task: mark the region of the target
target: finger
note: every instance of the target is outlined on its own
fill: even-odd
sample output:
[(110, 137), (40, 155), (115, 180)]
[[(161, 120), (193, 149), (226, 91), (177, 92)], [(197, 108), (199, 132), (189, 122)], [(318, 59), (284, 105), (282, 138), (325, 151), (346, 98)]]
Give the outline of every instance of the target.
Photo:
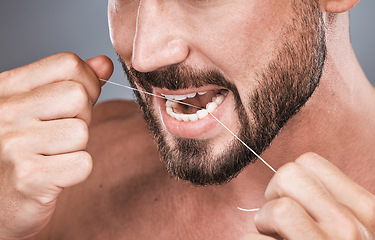
[[(92, 170), (92, 158), (87, 152), (82, 151), (77, 152), (51, 156), (39, 156), (31, 161), (24, 161), (17, 165), (15, 177), (14, 181), (17, 182), (17, 190), (22, 193), (28, 196), (38, 198), (42, 202), (47, 202), (57, 196), (61, 191), (64, 188), (72, 186), (82, 182), (88, 177)], [(40, 199), (44, 197), (47, 199)]]
[(332, 216), (341, 216), (349, 214), (347, 209), (336, 201), (324, 187), (317, 178), (298, 164), (294, 163), (288, 163), (279, 169), (270, 182), (266, 190), (265, 196), (268, 201), (282, 197), (292, 198), (305, 208), (310, 215), (318, 222), (331, 223), (332, 219)]
[(241, 240), (274, 240), (276, 239), (268, 236), (262, 235), (258, 233), (249, 233), (247, 234), (240, 239)]
[(92, 170), (92, 159), (90, 154), (84, 151), (80, 151), (78, 152), (70, 153), (58, 155), (44, 157), (46, 177), (48, 179), (52, 179), (53, 185), (63, 188), (67, 188), (82, 182), (87, 179), (90, 174)]
[[(93, 103), (96, 101), (100, 93), (100, 85), (96, 75), (93, 69), (76, 55), (72, 53), (59, 53), (22, 67), (12, 70), (4, 72), (0, 74), (0, 98), (6, 98), (13, 95), (32, 90), (40, 86), (54, 82), (66, 80), (71, 80), (78, 81), (84, 85)], [(109, 59), (105, 60), (101, 56), (102, 62), (104, 65), (113, 66)], [(109, 70), (112, 67), (108, 67)], [(100, 68), (104, 69), (105, 67)]]
[(36, 154), (47, 155), (54, 155), (73, 152), (84, 150), (86, 149), (87, 144), (89, 137), (87, 124), (83, 121), (79, 119), (72, 119), (57, 120), (51, 121), (40, 122), (37, 127), (31, 128), (28, 129), (24, 136), (24, 140), (22, 142), (26, 145), (23, 149), (29, 148), (29, 151)]
[[(108, 80), (111, 76), (113, 72), (114, 67), (112, 61), (106, 56), (97, 56), (97, 57), (89, 59), (85, 61), (94, 71), (97, 77), (101, 79)], [(101, 86), (102, 86), (107, 82), (100, 81)]]
[[(23, 160), (21, 157), (15, 157), (27, 153), (42, 155), (54, 155), (78, 151), (85, 150), (88, 142), (88, 128), (85, 122), (79, 119), (65, 119), (63, 120), (56, 120), (36, 123), (31, 128), (30, 126), (12, 131), (3, 137), (1, 146), (2, 154), (7, 158)], [(22, 148), (22, 152), (18, 150)]]
[(324, 234), (317, 224), (301, 205), (300, 205), (295, 201), (289, 198), (279, 198), (274, 200), (273, 200), (266, 203), (255, 216), (254, 221), (259, 232), (277, 238), (293, 240), (302, 239), (308, 240), (323, 239)]
[(322, 157), (314, 153), (309, 153), (303, 155), (296, 160), (296, 163), (303, 167), (307, 171), (315, 175), (333, 197), (342, 204), (351, 209), (358, 219), (367, 221), (363, 218), (373, 218), (373, 214), (375, 213), (375, 201), (374, 196), (362, 187), (353, 181), (340, 171), (338, 168)]
[(7, 114), (6, 118), (13, 121), (30, 121), (30, 118), (44, 121), (57, 119), (78, 117), (77, 118), (84, 120), (88, 125), (91, 119), (91, 113), (92, 105), (85, 87), (80, 83), (73, 81), (66, 81), (62, 82), (57, 82), (41, 86), (32, 91), (23, 93), (7, 99), (0, 103), (0, 112), (6, 112)]

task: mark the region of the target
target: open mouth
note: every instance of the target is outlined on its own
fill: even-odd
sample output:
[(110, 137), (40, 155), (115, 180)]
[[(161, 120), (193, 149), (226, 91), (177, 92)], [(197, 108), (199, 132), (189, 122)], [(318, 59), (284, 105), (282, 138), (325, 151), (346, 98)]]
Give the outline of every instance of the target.
[[(232, 113), (234, 104), (232, 92), (224, 88), (212, 85), (196, 88), (174, 90), (154, 88), (154, 93), (160, 96), (164, 96), (165, 99), (158, 98), (156, 99), (162, 123), (168, 133), (175, 137), (195, 139), (207, 139), (216, 136), (222, 132), (222, 128), (216, 119), (217, 119), (226, 124), (230, 123), (233, 119), (233, 115)], [(216, 118), (211, 117), (212, 113)]]
[[(186, 94), (176, 95), (172, 95), (160, 94), (167, 99), (165, 105), (167, 114), (173, 118), (179, 121), (187, 122), (189, 121), (194, 122), (204, 118), (214, 111), (218, 106), (220, 106), (225, 99), (228, 94), (228, 90), (224, 89), (218, 89), (214, 90), (210, 90), (202, 92), (194, 92)], [(188, 105), (181, 104), (174, 101), (179, 101), (188, 104)]]

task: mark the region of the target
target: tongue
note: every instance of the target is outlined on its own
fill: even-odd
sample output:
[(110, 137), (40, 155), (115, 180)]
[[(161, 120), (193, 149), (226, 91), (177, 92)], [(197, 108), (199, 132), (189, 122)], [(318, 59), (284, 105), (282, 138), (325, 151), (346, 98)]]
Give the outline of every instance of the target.
[(220, 91), (221, 90), (217, 90), (213, 91), (208, 91), (206, 94), (202, 95), (197, 95), (197, 97), (202, 107), (205, 108), (208, 103), (211, 102), (212, 102), (212, 98), (216, 96)]
[[(202, 108), (206, 108), (207, 103), (211, 102), (213, 97), (221, 91), (219, 90), (210, 90), (212, 91), (208, 91), (206, 94), (202, 95), (197, 94), (194, 98), (188, 98), (182, 101), (185, 103), (187, 103), (194, 106)], [(180, 104), (178, 106), (178, 111), (179, 113), (188, 114), (193, 114), (195, 113), (200, 109), (192, 107)]]

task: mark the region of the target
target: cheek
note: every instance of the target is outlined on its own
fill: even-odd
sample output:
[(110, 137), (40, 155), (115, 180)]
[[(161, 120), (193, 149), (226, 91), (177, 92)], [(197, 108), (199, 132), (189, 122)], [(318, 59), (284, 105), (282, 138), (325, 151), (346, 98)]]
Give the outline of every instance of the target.
[(202, 36), (211, 41), (206, 46), (211, 46), (209, 49), (208, 57), (229, 77), (238, 88), (248, 92), (255, 87), (257, 75), (275, 58), (281, 46), (281, 42), (280, 38), (285, 31), (285, 28), (289, 23), (291, 11), (291, 5), (284, 2), (279, 4), (274, 1), (250, 1), (241, 11), (234, 9), (226, 14), (220, 21), (212, 22), (211, 28), (216, 30), (211, 32), (211, 37)]
[(108, 6), (108, 16), (110, 36), (112, 44), (115, 50), (127, 64), (131, 64), (132, 52), (132, 47), (136, 29), (136, 22), (138, 5), (137, 1), (132, 1), (132, 4), (127, 4), (119, 3), (115, 0), (110, 0)]
[(278, 48), (277, 44), (279, 44), (283, 29), (287, 25), (291, 6), (283, 1), (278, 2), (268, 0), (256, 1), (250, 1), (246, 0), (247, 3), (243, 3), (240, 11), (238, 6), (228, 9), (213, 21), (206, 25), (206, 29), (201, 30), (202, 42), (206, 41), (210, 41), (206, 46), (211, 46), (210, 51), (210, 56), (224, 72), (230, 71), (233, 66), (249, 69), (253, 69), (263, 65), (269, 60), (270, 56), (274, 54), (274, 49)]

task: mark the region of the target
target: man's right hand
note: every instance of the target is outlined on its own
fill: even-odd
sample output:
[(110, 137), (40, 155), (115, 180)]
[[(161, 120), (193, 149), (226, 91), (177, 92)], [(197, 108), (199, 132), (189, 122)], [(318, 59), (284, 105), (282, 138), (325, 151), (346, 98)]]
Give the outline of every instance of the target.
[(112, 63), (107, 57), (101, 56), (85, 61), (71, 53), (60, 53), (23, 67), (8, 71), (0, 74), (0, 239), (26, 239), (38, 233), (48, 222), (55, 208), (57, 198), (63, 189), (84, 181), (90, 173), (92, 168), (92, 160), (90, 155), (85, 151), (88, 139), (88, 126), (90, 122), (92, 107), (99, 97), (101, 86), (98, 78), (108, 79), (112, 73), (113, 69)]

